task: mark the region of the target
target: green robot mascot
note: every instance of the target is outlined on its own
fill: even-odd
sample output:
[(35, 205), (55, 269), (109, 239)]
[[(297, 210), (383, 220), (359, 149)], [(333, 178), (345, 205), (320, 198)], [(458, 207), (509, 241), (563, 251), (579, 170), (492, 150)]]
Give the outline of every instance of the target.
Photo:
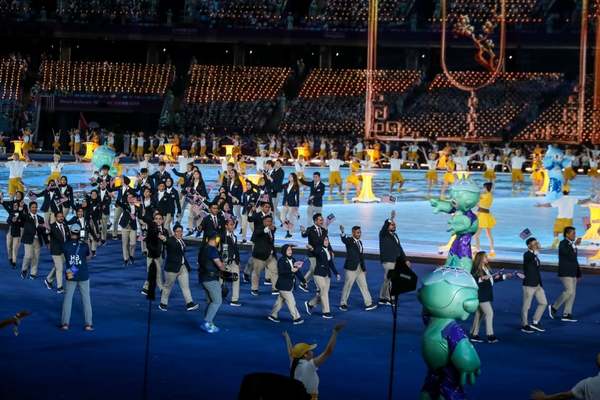
[(436, 213), (441, 211), (452, 215), (449, 221), (449, 231), (456, 236), (448, 254), (447, 260), (444, 266), (437, 269), (423, 279), (423, 285), (419, 292), (419, 300), (423, 306), (423, 316), (426, 327), (423, 337), (422, 346), (423, 357), (428, 367), (428, 373), (421, 392), (421, 398), (429, 400), (456, 400), (467, 399), (463, 388), (467, 383), (474, 384), (476, 377), (480, 372), (480, 360), (476, 351), (462, 328), (456, 321), (468, 319), (469, 315), (475, 312), (479, 304), (478, 297), (478, 286), (470, 273), (472, 265), (471, 238), (477, 230), (477, 217), (471, 210), (479, 201), (480, 191), (477, 185), (467, 180), (461, 180), (450, 188), (448, 200), (432, 200), (431, 203)]

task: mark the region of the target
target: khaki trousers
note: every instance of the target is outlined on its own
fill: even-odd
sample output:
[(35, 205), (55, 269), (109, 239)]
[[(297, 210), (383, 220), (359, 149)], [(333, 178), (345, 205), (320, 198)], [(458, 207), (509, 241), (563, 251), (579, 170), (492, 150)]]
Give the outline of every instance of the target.
[(300, 315), (297, 308), (294, 296), (292, 291), (280, 291), (276, 301), (273, 307), (271, 312), (271, 316), (277, 318), (279, 312), (282, 306), (284, 302), (287, 306), (293, 319), (296, 320), (300, 318)]
[(368, 306), (372, 304), (372, 299), (368, 287), (366, 277), (366, 272), (362, 270), (359, 265), (355, 271), (345, 270), (345, 278), (340, 303), (342, 305), (347, 305), (347, 302), (355, 281), (362, 295), (365, 306)]
[(304, 278), (307, 284), (313, 279), (314, 272), (316, 265), (316, 257), (313, 257), (309, 256), (309, 270), (304, 276)]
[(46, 280), (51, 283), (56, 279), (56, 288), (63, 288), (63, 282), (64, 264), (65, 260), (64, 255), (52, 255), (53, 267), (47, 276)]
[[(164, 286), (163, 274), (162, 265), (162, 257), (155, 258), (147, 257), (147, 274), (148, 274), (151, 263), (155, 261), (156, 267), (156, 286), (161, 290), (163, 290)], [(148, 290), (149, 286), (149, 282), (146, 277), (143, 287), (144, 290)]]
[(292, 233), (298, 224), (298, 218), (299, 214), (298, 211), (298, 207), (292, 207), (284, 206), (281, 210), (281, 214), (280, 219), (282, 222), (287, 220), (291, 225), (292, 223), (292, 229), (289, 229), (288, 232)]
[(21, 271), (24, 272), (28, 271), (30, 268), (30, 275), (35, 277), (37, 275), (40, 252), (41, 245), (39, 239), (34, 239), (32, 244), (24, 244), (24, 254)]
[(557, 310), (564, 304), (565, 305), (564, 309), (563, 314), (572, 314), (572, 311), (576, 295), (577, 278), (573, 277), (559, 277), (562, 283), (564, 288), (563, 292), (553, 305), (553, 308)]
[(44, 220), (48, 225), (48, 226), (56, 221), (54, 213), (50, 211), (48, 211), (44, 213)]
[(167, 305), (169, 300), (170, 294), (175, 282), (178, 281), (181, 290), (186, 304), (193, 302), (189, 285), (189, 274), (186, 267), (182, 265), (178, 273), (170, 272), (165, 272), (165, 281), (161, 296), (161, 303)]
[(309, 306), (316, 306), (319, 302), (321, 305), (322, 313), (330, 313), (329, 297), (330, 279), (329, 277), (324, 277), (315, 275), (314, 280), (318, 290), (317, 294), (309, 301)]
[(246, 214), (242, 214), (241, 221), (241, 239), (246, 241), (248, 230), (249, 227), (251, 233), (253, 230), (253, 223), (248, 222), (248, 215)]
[(137, 236), (136, 230), (131, 229), (127, 228), (122, 228), (121, 232), (122, 242), (122, 248), (123, 258), (125, 261), (128, 260), (135, 255), (136, 242)]
[(101, 232), (100, 234), (101, 240), (106, 241), (107, 237), (107, 229), (108, 225), (109, 215), (106, 215), (102, 214), (101, 221)]
[(112, 228), (112, 237), (114, 238), (117, 236), (118, 230), (119, 225), (118, 224), (120, 218), (122, 214), (122, 210), (121, 207), (115, 207), (114, 214), (114, 216)]
[(258, 290), (261, 272), (266, 268), (265, 279), (270, 279), (274, 291), (278, 276), (277, 269), (277, 261), (274, 256), (270, 256), (267, 260), (260, 260), (256, 258), (252, 257), (250, 261), (252, 262), (251, 290)]
[(172, 236), (171, 226), (173, 219), (173, 218), (172, 214), (169, 213), (165, 215), (164, 223), (163, 225), (169, 234), (169, 236)]
[(534, 296), (537, 302), (537, 306), (533, 318), (533, 323), (538, 323), (543, 315), (547, 306), (547, 300), (544, 289), (539, 285), (535, 287), (523, 286), (523, 300), (521, 314), (521, 318), (522, 326), (528, 325), (528, 315), (531, 304)]
[(14, 237), (9, 232), (6, 236), (6, 242), (8, 258), (10, 258), (12, 261), (16, 263), (19, 248), (21, 239), (20, 236)]
[(389, 280), (387, 276), (389, 271), (394, 269), (395, 267), (395, 263), (393, 262), (383, 262), (382, 266), (384, 270), (384, 278), (383, 283), (380, 289), (379, 298), (381, 299), (390, 300), (391, 281)]
[(478, 335), (480, 328), (480, 322), (483, 317), (485, 319), (486, 331), (487, 336), (494, 335), (493, 326), (493, 310), (491, 302), (483, 302), (478, 304), (479, 306), (474, 316), (471, 332), (474, 335)]
[[(238, 301), (239, 299), (240, 287), (240, 283), (241, 277), (239, 276), (240, 272), (240, 265), (234, 262), (233, 263), (226, 265), (226, 271), (238, 274), (238, 278), (237, 280), (232, 282), (232, 292), (231, 301)], [(220, 280), (220, 283), (223, 284), (223, 280)]]

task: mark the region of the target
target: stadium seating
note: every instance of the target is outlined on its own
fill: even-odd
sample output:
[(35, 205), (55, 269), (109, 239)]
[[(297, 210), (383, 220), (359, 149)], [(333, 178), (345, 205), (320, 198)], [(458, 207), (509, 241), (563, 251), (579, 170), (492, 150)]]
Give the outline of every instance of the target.
[(44, 92), (69, 94), (84, 93), (107, 93), (124, 94), (140, 96), (164, 96), (166, 90), (172, 82), (176, 68), (171, 65), (98, 62), (82, 62), (44, 61), (41, 66), (41, 88)]
[(14, 57), (0, 58), (0, 100), (17, 100), (21, 97), (22, 85), (22, 81), (27, 68), (27, 66), (24, 60)]
[(283, 86), (291, 73), (291, 68), (194, 65), (190, 68), (187, 88), (185, 93), (184, 122), (185, 127), (192, 129), (205, 128), (211, 129), (218, 128), (229, 128), (247, 132), (260, 130), (265, 124), (275, 109), (277, 96), (281, 94)]
[[(324, 69), (315, 69), (309, 75), (304, 83), (297, 99), (293, 100), (283, 119), (281, 126), (282, 131), (291, 133), (354, 134), (362, 131), (364, 124), (364, 99), (366, 88), (366, 71), (353, 69), (340, 70)], [(377, 70), (374, 79), (374, 91), (379, 95), (383, 95), (388, 102), (395, 102), (409, 89), (419, 84), (421, 80), (421, 72), (408, 70)]]

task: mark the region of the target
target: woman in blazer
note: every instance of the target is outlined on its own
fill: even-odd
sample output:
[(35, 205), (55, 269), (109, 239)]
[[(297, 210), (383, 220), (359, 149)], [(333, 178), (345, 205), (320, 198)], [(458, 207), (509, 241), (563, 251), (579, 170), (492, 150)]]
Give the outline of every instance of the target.
[(484, 342), (479, 336), (480, 320), (485, 319), (487, 342), (492, 343), (498, 342), (498, 338), (494, 335), (493, 324), (493, 309), (492, 305), (493, 299), (493, 287), (495, 283), (500, 282), (513, 277), (516, 274), (510, 273), (505, 274), (500, 272), (494, 273), (489, 266), (489, 261), (486, 252), (480, 251), (475, 256), (473, 261), (472, 274), (479, 287), (478, 294), (479, 302), (479, 306), (474, 316), (473, 324), (470, 333), (470, 339), (474, 342)]
[(294, 172), (288, 175), (288, 184), (283, 187), (283, 197), (282, 204), (283, 206), (281, 210), (280, 219), (284, 222), (284, 226), (287, 232), (285, 238), (291, 238), (294, 227), (297, 224), (299, 216), (298, 212), (299, 202), (299, 197), (300, 189), (297, 175)]
[(277, 264), (278, 276), (275, 286), (279, 293), (276, 301), (268, 318), (271, 322), (279, 323), (278, 313), (285, 302), (292, 316), (294, 325), (300, 324), (304, 322), (298, 311), (293, 293), (296, 278), (304, 282), (304, 279), (300, 271), (301, 266), (297, 266), (297, 262), (293, 257), (292, 245), (286, 244), (281, 248), (282, 255), (279, 259)]
[(334, 264), (334, 255), (331, 249), (328, 237), (326, 236), (323, 240), (323, 244), (315, 250), (316, 258), (316, 264), (314, 272), (314, 279), (319, 291), (310, 301), (305, 302), (306, 311), (310, 315), (312, 314), (312, 310), (320, 301), (322, 312), (322, 317), (328, 319), (333, 318), (330, 312), (329, 299), (330, 278), (332, 273), (336, 276), (337, 281), (340, 281), (340, 276)]

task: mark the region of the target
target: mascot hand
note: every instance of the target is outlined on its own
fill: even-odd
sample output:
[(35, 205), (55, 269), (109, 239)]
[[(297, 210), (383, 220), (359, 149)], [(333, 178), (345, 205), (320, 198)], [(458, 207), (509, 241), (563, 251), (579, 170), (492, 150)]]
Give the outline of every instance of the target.
[(477, 382), (476, 381), (477, 375), (480, 375), (480, 370), (478, 369), (477, 371), (473, 372), (461, 372), (460, 377), (460, 382), (461, 386), (464, 386), (468, 384), (473, 385)]
[(432, 211), (437, 214), (438, 213), (440, 212), (439, 208), (440, 202), (438, 199), (431, 199), (430, 202), (431, 206), (435, 209)]

